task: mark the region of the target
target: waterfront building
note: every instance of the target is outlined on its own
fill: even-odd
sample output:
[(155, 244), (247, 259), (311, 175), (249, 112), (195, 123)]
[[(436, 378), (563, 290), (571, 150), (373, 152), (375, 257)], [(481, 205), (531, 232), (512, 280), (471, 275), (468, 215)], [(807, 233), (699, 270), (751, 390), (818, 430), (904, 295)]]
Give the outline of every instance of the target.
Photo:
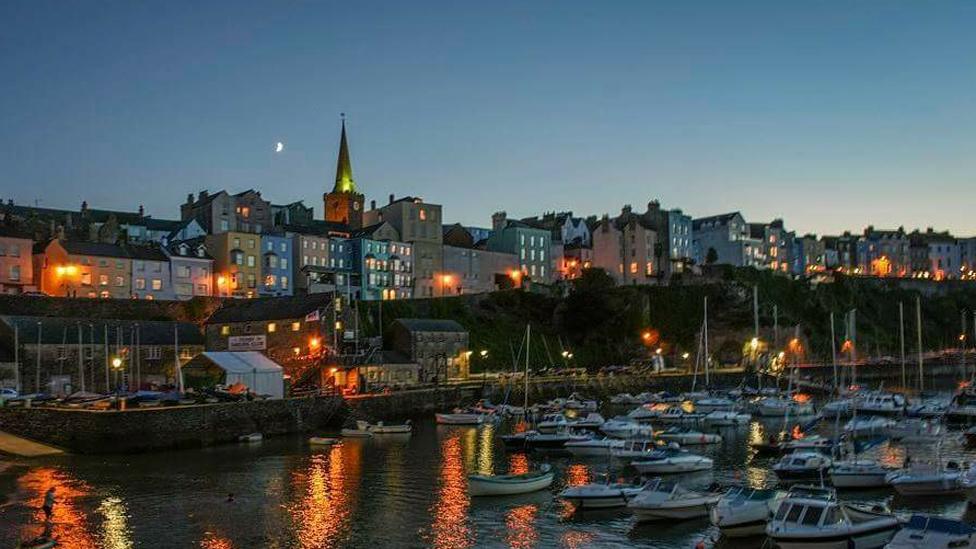
[(797, 273), (799, 269), (794, 246), (795, 233), (785, 230), (783, 219), (776, 219), (769, 223), (748, 223), (750, 238), (759, 243), (758, 260), (756, 266), (784, 273)]
[(174, 299), (185, 300), (200, 296), (209, 296), (213, 294), (214, 274), (213, 268), (214, 258), (207, 252), (203, 236), (185, 240), (173, 241), (163, 247), (163, 252), (168, 256)]
[(172, 300), (176, 298), (172, 284), (171, 265), (168, 257), (159, 245), (154, 244), (146, 246), (131, 246), (126, 248), (132, 263), (131, 272), (131, 283), (132, 292), (131, 297), (135, 299), (153, 299)]
[(692, 229), (695, 260), (699, 265), (722, 264), (740, 267), (749, 266), (758, 267), (762, 262), (762, 241), (751, 237), (748, 225), (739, 211), (702, 218), (694, 219)]
[(396, 388), (406, 388), (418, 384), (420, 380), (420, 366), (415, 362), (411, 361), (401, 353), (394, 351), (379, 351), (372, 354), (363, 365), (358, 367), (359, 374), (365, 381), (371, 389)]
[(549, 230), (539, 229), (521, 221), (508, 219), (506, 212), (497, 212), (492, 215), (493, 233), (487, 242), (487, 250), (516, 255), (522, 275), (532, 281), (540, 282), (544, 284), (549, 283), (553, 280), (552, 264), (550, 256), (551, 250), (551, 234)]
[(857, 265), (855, 274), (863, 274), (881, 277), (893, 276), (898, 277), (908, 276), (911, 270), (910, 241), (903, 227), (893, 230), (884, 230), (876, 229), (872, 226), (868, 226), (857, 240), (856, 245), (856, 255)]
[(283, 234), (278, 235), (265, 232), (261, 237), (261, 246), (262, 250), (261, 263), (262, 282), (259, 286), (259, 294), (263, 296), (291, 296), (294, 292), (293, 285), (294, 277), (293, 272), (294, 264), (292, 260), (293, 254), (293, 239)]
[(258, 282), (262, 280), (261, 243), (261, 236), (256, 234), (231, 231), (205, 236), (206, 249), (214, 257), (215, 295), (222, 297), (256, 297), (258, 293)]
[(33, 263), (34, 274), (38, 282), (38, 290), (48, 295), (60, 297), (92, 297), (129, 299), (132, 295), (132, 261), (129, 253), (124, 247), (114, 244), (90, 242), (65, 241), (53, 239), (45, 243), (35, 244)]
[(0, 293), (11, 294), (20, 294), (37, 289), (34, 279), (33, 261), (32, 256), (33, 241), (30, 235), (13, 228), (0, 225)]
[(349, 241), (355, 266), (358, 271), (360, 283), (358, 298), (365, 300), (382, 300), (405, 299), (412, 297), (413, 285), (413, 245), (400, 241), (398, 233), (390, 223), (383, 221), (353, 232)]
[(346, 134), (345, 122), (343, 118), (342, 124), (335, 182), (332, 191), (323, 194), (325, 221), (345, 225), (352, 229), (362, 228), (364, 222), (363, 217), (364, 195), (358, 192), (353, 176)]
[(468, 331), (454, 320), (401, 318), (392, 322), (390, 347), (420, 366), (420, 382), (438, 383), (453, 379), (468, 379), (470, 355), (468, 347)]
[(936, 232), (931, 227), (924, 232), (916, 230), (908, 235), (911, 261), (911, 276), (919, 278), (928, 278), (939, 281), (946, 279), (956, 279), (961, 277), (963, 267), (960, 247), (956, 239), (948, 231), (942, 232)]
[(624, 205), (619, 216), (611, 219), (607, 214), (597, 223), (592, 232), (593, 250), (593, 266), (604, 269), (619, 284), (646, 284), (657, 281), (658, 272), (655, 263), (657, 232), (648, 217), (633, 212), (631, 205)]
[(253, 233), (259, 234), (274, 226), (270, 202), (263, 199), (260, 192), (250, 189), (233, 195), (223, 190), (210, 194), (208, 190), (199, 191), (196, 201), (190, 193), (185, 203), (181, 205), (181, 218), (184, 222), (194, 218), (210, 236), (228, 232)]
[(412, 245), (413, 258), (413, 296), (417, 298), (440, 296), (443, 290), (443, 257), (442, 206), (424, 202), (423, 198), (407, 196), (397, 199), (391, 194), (387, 205), (377, 207), (374, 201), (364, 217), (364, 224), (373, 225), (382, 221), (388, 222), (398, 233), (401, 241)]
[[(120, 387), (128, 387), (134, 390), (176, 384), (176, 370), (177, 350), (182, 365), (204, 350), (204, 338), (199, 328), (190, 322), (54, 317), (9, 315), (0, 317), (0, 346), (12, 345), (16, 328), (20, 371), (15, 375), (19, 380), (22, 393), (37, 392), (64, 395), (79, 390), (111, 392)], [(112, 363), (115, 358), (121, 359), (117, 369)]]
[(516, 255), (471, 247), (445, 246), (443, 250), (444, 258), (444, 272), (447, 279), (447, 295), (469, 294), (491, 292), (516, 286), (520, 277), (520, 266)]
[(658, 276), (666, 280), (674, 274), (688, 271), (694, 262), (693, 233), (693, 224), (691, 216), (685, 214), (679, 209), (664, 210), (657, 199), (648, 203), (647, 210), (643, 215), (647, 224), (657, 232), (657, 245), (655, 250), (654, 259), (657, 268)]
[(577, 271), (570, 272), (570, 264), (574, 258), (568, 258), (565, 252), (567, 247), (578, 248), (591, 246), (591, 237), (590, 230), (584, 219), (573, 216), (572, 212), (550, 212), (539, 216), (524, 218), (520, 221), (534, 227), (550, 231), (550, 248), (549, 252), (550, 262), (548, 270), (552, 274), (552, 278), (556, 280), (571, 277), (567, 275), (574, 274), (578, 275)]

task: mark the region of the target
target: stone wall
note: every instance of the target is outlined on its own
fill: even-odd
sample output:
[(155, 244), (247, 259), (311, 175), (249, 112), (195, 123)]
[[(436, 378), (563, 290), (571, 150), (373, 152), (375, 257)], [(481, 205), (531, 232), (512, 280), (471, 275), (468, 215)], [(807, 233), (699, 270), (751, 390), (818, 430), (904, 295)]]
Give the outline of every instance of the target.
[(291, 399), (147, 409), (136, 409), (124, 411), (96, 411), (44, 408), (0, 408), (0, 430), (79, 453), (97, 454), (108, 453), (126, 453), (207, 446), (234, 441), (241, 435), (259, 432), (267, 437), (328, 427), (338, 427), (346, 414), (344, 403), (340, 398), (297, 398)]

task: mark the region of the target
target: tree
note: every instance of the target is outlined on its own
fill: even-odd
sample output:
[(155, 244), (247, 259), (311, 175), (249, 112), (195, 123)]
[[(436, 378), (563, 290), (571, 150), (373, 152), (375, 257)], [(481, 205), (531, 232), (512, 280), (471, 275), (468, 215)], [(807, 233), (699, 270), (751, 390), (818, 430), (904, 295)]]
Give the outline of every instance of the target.
[(705, 262), (710, 265), (716, 263), (718, 260), (718, 256), (717, 252), (713, 247), (709, 247), (706, 254)]

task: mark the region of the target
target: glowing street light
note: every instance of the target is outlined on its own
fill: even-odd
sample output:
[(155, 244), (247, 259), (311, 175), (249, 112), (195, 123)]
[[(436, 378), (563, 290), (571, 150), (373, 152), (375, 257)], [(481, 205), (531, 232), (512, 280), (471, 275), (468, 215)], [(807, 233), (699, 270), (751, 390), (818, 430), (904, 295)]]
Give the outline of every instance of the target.
[(114, 369), (120, 369), (122, 365), (122, 359), (119, 357), (114, 357), (111, 362)]
[(690, 358), (690, 354), (691, 353), (685, 352), (681, 355), (682, 359), (687, 360)]
[(483, 349), (483, 350), (480, 351), (479, 354), (481, 357), (482, 358), (486, 358), (488, 355), (488, 350)]

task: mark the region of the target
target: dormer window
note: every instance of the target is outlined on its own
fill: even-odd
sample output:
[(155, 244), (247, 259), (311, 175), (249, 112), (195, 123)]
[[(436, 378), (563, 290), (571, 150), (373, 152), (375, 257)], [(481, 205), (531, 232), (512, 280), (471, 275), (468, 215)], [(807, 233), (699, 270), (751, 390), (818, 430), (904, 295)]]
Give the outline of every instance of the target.
[(184, 244), (180, 245), (178, 251), (179, 251), (179, 255), (184, 256), (186, 256), (188, 251), (188, 247)]
[(205, 248), (201, 246), (197, 248), (197, 257), (204, 258), (205, 256)]

